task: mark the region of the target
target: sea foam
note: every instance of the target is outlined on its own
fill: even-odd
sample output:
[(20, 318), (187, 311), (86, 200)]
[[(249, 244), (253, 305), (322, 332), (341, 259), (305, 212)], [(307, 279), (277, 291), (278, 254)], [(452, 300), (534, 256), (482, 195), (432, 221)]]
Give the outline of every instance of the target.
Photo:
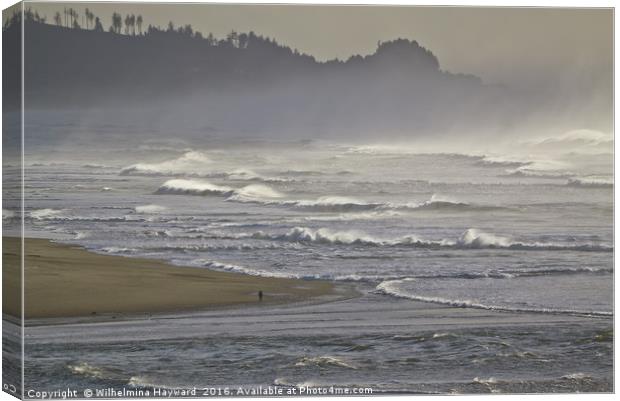
[(204, 153), (196, 151), (188, 151), (178, 158), (165, 161), (158, 163), (137, 163), (124, 168), (120, 172), (121, 175), (151, 175), (174, 174), (190, 173), (204, 169), (205, 165), (211, 163), (211, 161)]
[(219, 195), (230, 196), (235, 192), (234, 188), (212, 184), (206, 181), (191, 180), (183, 179), (173, 179), (167, 181), (159, 187), (156, 193), (161, 194), (174, 194), (197, 195)]
[(245, 234), (245, 236), (257, 239), (339, 245), (357, 245), (387, 247), (395, 247), (400, 246), (426, 248), (471, 249), (509, 249), (516, 250), (591, 251), (608, 252), (613, 251), (613, 247), (601, 244), (586, 243), (578, 244), (570, 244), (535, 242), (524, 242), (511, 240), (510, 238), (480, 231), (476, 229), (468, 229), (455, 240), (451, 239), (431, 240), (422, 238), (414, 234), (388, 239), (374, 237), (362, 231), (356, 230), (339, 231), (326, 228), (315, 229), (304, 227), (295, 227), (285, 233), (279, 234), (259, 232), (251, 234)]

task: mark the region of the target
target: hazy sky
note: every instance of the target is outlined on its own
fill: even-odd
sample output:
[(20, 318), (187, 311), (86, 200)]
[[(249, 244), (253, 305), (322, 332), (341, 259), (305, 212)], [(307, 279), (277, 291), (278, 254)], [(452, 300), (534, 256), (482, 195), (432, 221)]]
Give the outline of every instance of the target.
[[(437, 55), (444, 70), (476, 74), (488, 83), (503, 83), (509, 85), (559, 87), (566, 84), (582, 86), (586, 88), (611, 86), (613, 11), (609, 9), (489, 8), (354, 6), (313, 6), (182, 4), (75, 3), (71, 5), (82, 14), (86, 6), (102, 18), (106, 31), (109, 26), (111, 12), (143, 14), (145, 27), (151, 24), (165, 27), (170, 19), (177, 25), (189, 24), (203, 33), (213, 32), (218, 38), (233, 30), (255, 32), (275, 38), (282, 43), (314, 56), (318, 59), (345, 58), (353, 54), (367, 54), (373, 52), (378, 42), (400, 37), (414, 39)], [(54, 12), (63, 8), (65, 3), (33, 3), (33, 7), (51, 20)]]

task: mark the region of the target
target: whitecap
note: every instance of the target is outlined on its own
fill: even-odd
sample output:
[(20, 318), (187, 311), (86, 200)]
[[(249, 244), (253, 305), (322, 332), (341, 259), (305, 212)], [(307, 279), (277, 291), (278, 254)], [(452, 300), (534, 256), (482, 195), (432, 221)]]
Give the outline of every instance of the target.
[(351, 363), (341, 358), (333, 356), (325, 355), (326, 356), (308, 357), (303, 357), (295, 363), (295, 366), (317, 366), (322, 367), (331, 366), (352, 369), (357, 369), (357, 367)]
[(163, 206), (152, 204), (147, 205), (139, 206), (135, 207), (135, 211), (138, 213), (151, 214), (155, 214), (163, 212), (167, 210), (167, 208)]
[(39, 220), (44, 220), (53, 219), (60, 216), (63, 212), (64, 210), (53, 209), (49, 208), (45, 208), (43, 209), (38, 209), (30, 212), (29, 215), (32, 219)]
[(119, 171), (121, 175), (170, 175), (195, 172), (205, 168), (204, 166), (212, 162), (207, 156), (207, 155), (201, 152), (192, 150), (185, 153), (179, 158), (168, 160), (158, 163), (139, 163), (128, 166)]
[(234, 193), (234, 188), (212, 184), (206, 181), (179, 179), (173, 179), (167, 181), (159, 187), (156, 193), (161, 194), (176, 194), (199, 195), (230, 195)]

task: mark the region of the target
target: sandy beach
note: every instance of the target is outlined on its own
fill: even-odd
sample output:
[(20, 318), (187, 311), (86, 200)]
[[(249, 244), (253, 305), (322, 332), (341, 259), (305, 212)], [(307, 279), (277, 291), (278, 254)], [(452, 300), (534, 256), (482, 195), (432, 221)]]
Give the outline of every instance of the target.
[[(45, 239), (28, 239), (25, 243), (25, 318), (93, 316), (103, 314), (127, 314), (150, 313), (205, 309), (243, 304), (274, 303), (301, 301), (330, 294), (334, 288), (330, 282), (258, 277), (196, 268), (172, 266), (162, 261), (95, 254), (77, 246), (54, 243)], [(17, 317), (21, 312), (19, 302), (19, 238), (3, 237), (4, 312)], [(258, 291), (262, 291), (264, 295), (262, 302), (258, 298)]]

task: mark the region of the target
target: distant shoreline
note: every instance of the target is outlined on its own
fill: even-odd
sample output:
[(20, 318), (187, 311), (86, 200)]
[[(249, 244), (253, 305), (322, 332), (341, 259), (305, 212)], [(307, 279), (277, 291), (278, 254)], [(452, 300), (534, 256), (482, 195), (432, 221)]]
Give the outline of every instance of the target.
[[(25, 238), (25, 319), (39, 318), (108, 317), (113, 319), (120, 315), (138, 315), (183, 311), (192, 311), (246, 305), (274, 304), (307, 301), (323, 296), (335, 296), (335, 285), (327, 281), (261, 277), (196, 268), (175, 266), (160, 260), (96, 254), (76, 245), (58, 244), (46, 239)], [(19, 238), (3, 236), (3, 314), (20, 317), (22, 311), (19, 302)], [(259, 300), (258, 291), (263, 291), (263, 299)]]

